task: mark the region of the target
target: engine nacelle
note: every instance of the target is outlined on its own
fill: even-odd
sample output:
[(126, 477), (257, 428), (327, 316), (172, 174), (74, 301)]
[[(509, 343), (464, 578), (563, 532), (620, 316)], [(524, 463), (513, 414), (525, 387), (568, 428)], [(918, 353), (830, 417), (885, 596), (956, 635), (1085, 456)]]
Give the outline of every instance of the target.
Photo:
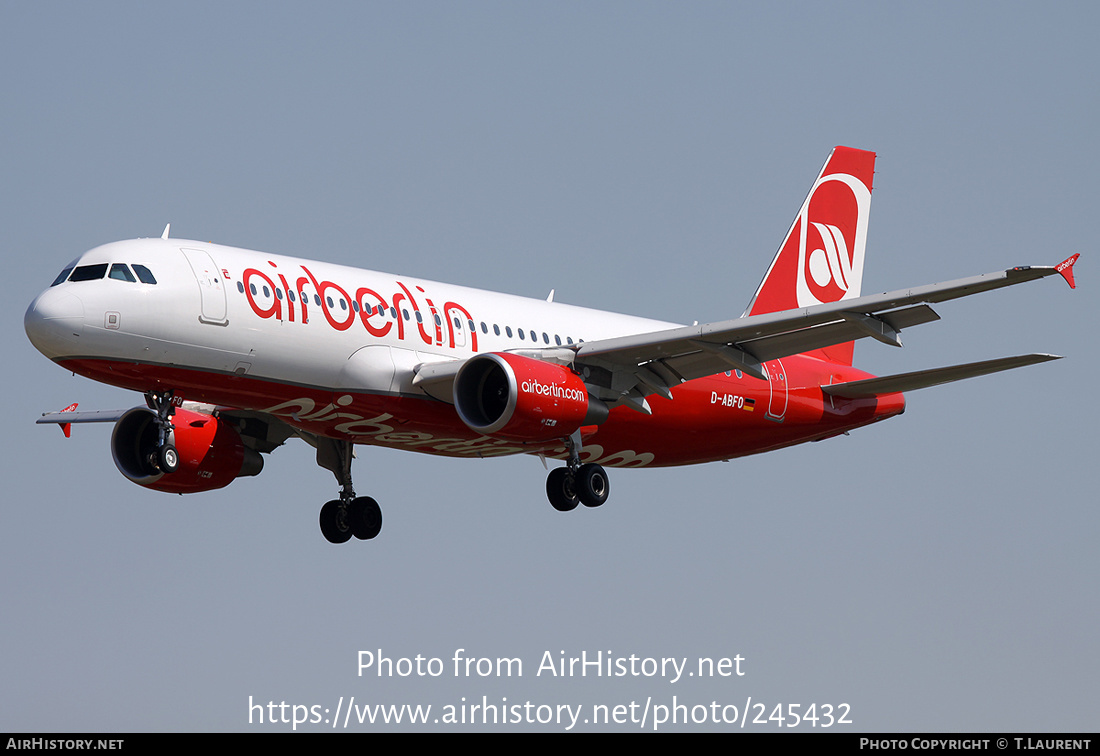
[(177, 408), (172, 418), (173, 429), (169, 441), (178, 449), (179, 465), (177, 471), (167, 474), (161, 472), (150, 460), (156, 449), (158, 436), (155, 411), (140, 406), (129, 411), (116, 423), (111, 440), (112, 457), (119, 471), (132, 482), (151, 489), (173, 493), (201, 492), (224, 487), (237, 477), (256, 475), (263, 469), (263, 459), (259, 453), (245, 446), (236, 430), (217, 417)]
[(583, 425), (602, 423), (608, 415), (608, 408), (602, 401), (590, 397), (583, 381), (575, 374), (562, 366), (508, 353), (487, 353), (472, 357), (459, 371), (454, 382), (455, 407), (460, 417), (467, 426), (481, 434), (519, 441), (544, 441), (567, 437)]

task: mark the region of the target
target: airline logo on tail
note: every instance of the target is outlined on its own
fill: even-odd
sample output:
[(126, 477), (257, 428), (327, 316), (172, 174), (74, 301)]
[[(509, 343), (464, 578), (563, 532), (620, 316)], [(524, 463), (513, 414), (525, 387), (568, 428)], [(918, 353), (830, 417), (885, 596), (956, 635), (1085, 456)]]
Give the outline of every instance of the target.
[(751, 315), (817, 305), (860, 296), (868, 223), (875, 153), (837, 146), (824, 166), (771, 265), (749, 309)]
[[(835, 174), (818, 179), (796, 222), (798, 228), (796, 293), (798, 307), (805, 307), (860, 296), (871, 192), (863, 182), (850, 174)], [(786, 246), (794, 245), (794, 238), (788, 238)], [(814, 218), (820, 218), (828, 222), (818, 222)]]

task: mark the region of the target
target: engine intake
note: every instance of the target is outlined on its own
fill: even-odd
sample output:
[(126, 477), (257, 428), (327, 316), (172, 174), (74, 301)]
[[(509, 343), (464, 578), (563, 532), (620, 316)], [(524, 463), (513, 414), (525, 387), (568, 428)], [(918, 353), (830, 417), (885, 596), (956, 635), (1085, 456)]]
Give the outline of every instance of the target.
[(237, 477), (257, 475), (263, 468), (263, 459), (259, 453), (245, 446), (236, 430), (219, 418), (178, 408), (172, 418), (173, 429), (169, 440), (179, 452), (179, 465), (176, 472), (164, 474), (149, 461), (157, 447), (156, 413), (146, 407), (137, 407), (124, 414), (115, 425), (111, 441), (112, 456), (119, 471), (132, 482), (151, 489), (174, 493), (188, 493), (212, 490), (226, 486)]
[(471, 358), (459, 371), (454, 382), (454, 398), (456, 410), (465, 424), (473, 430), (486, 435), (521, 441), (544, 441), (566, 437), (582, 426), (602, 423), (610, 412), (602, 401), (589, 396), (584, 382), (575, 374), (561, 366), (510, 353), (485, 353)]

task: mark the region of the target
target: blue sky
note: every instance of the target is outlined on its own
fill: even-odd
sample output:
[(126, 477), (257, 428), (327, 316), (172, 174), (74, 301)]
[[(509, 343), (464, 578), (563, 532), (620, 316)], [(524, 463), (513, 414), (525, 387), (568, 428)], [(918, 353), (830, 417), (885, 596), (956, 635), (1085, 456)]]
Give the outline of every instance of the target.
[[(612, 705), (634, 702), (850, 704), (854, 730), (1094, 730), (1097, 628), (1094, 385), (1098, 365), (1092, 241), (1097, 169), (1096, 7), (1088, 3), (766, 4), (716, 3), (240, 3), (0, 5), (0, 215), (10, 294), (1, 304), (7, 357), (0, 593), (5, 607), (0, 730), (287, 730), (248, 722), (248, 699), (335, 707), (337, 700), (442, 706), (473, 700)], [(906, 332), (904, 351), (861, 342), (856, 365), (883, 374), (1036, 351), (1067, 355), (1066, 360), (911, 394), (906, 415), (842, 438), (724, 464), (612, 474), (612, 499), (600, 510), (558, 514), (544, 501), (542, 465), (533, 457), (464, 462), (361, 447), (355, 486), (383, 504), (387, 524), (376, 543), (330, 547), (317, 532), (317, 510), (337, 489), (302, 442), (276, 451), (262, 475), (207, 494), (179, 498), (134, 487), (113, 469), (106, 427), (79, 427), (69, 441), (34, 418), (78, 400), (86, 409), (134, 406), (141, 398), (67, 374), (36, 353), (21, 329), (24, 308), (70, 259), (101, 242), (159, 234), (168, 221), (177, 235), (533, 296), (680, 322), (724, 319), (741, 313), (827, 153), (837, 143), (878, 152), (864, 283), (865, 294), (1082, 255), (1076, 292), (1051, 279), (938, 307), (943, 321)], [(648, 677), (552, 679), (534, 674), (542, 654), (611, 652), (618, 657), (745, 657), (743, 677), (667, 681)], [(357, 676), (358, 651), (449, 659), (459, 647), (471, 656), (523, 658), (523, 678), (374, 678)]]

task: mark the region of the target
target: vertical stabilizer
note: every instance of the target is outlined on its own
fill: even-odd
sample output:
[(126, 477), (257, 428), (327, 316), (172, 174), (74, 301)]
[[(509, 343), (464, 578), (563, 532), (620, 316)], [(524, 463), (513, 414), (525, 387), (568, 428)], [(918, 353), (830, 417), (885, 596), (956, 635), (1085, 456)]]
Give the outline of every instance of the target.
[[(860, 296), (875, 159), (876, 153), (838, 146), (834, 149), (809, 193), (746, 311), (746, 316), (769, 313), (833, 302)], [(849, 342), (813, 352), (814, 356), (849, 365), (852, 361), (853, 344)]]

